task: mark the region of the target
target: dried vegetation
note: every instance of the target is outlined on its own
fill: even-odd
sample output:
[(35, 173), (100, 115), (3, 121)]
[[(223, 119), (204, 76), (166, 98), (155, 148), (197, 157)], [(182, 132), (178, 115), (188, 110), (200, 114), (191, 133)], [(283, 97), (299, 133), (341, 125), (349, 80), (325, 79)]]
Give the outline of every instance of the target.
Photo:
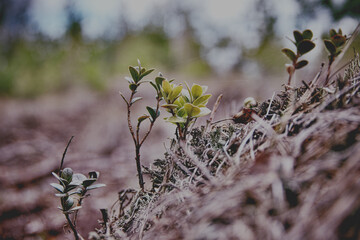
[(241, 116), (250, 112), (240, 123), (226, 122), (210, 123), (206, 126), (192, 129), (186, 143), (173, 140), (163, 159), (157, 159), (150, 168), (144, 170), (152, 178), (153, 186), (150, 191), (127, 189), (120, 192), (118, 200), (109, 210), (101, 229), (90, 234), (91, 239), (118, 239), (122, 238), (137, 239), (359, 239), (360, 235), (360, 107), (360, 60), (358, 54), (350, 63), (342, 76), (337, 76), (336, 80), (326, 87), (320, 87), (324, 77), (320, 74), (313, 80), (296, 89), (285, 88), (285, 90), (274, 94), (272, 98), (251, 108), (244, 108)]

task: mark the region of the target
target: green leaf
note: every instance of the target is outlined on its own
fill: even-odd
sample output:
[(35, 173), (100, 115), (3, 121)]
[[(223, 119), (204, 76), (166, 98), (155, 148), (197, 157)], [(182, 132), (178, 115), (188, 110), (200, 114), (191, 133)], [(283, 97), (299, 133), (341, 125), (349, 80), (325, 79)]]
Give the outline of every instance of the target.
[(152, 108), (148, 106), (146, 108), (150, 115), (152, 119), (150, 120), (153, 122), (154, 122), (156, 118), (160, 115), (160, 111), (159, 110), (156, 114), (156, 109)]
[(144, 72), (140, 75), (139, 79), (141, 79), (146, 76), (153, 72), (155, 69), (150, 69)]
[(169, 95), (172, 89), (171, 84), (170, 85), (169, 81), (165, 80), (162, 82), (162, 87), (164, 92), (167, 96)]
[(342, 35), (342, 29), (340, 27), (338, 30), (338, 34), (341, 35)]
[(205, 94), (207, 95), (204, 95), (196, 99), (193, 103), (195, 106), (203, 105), (206, 105), (208, 101), (208, 99), (213, 95), (209, 94)]
[(130, 66), (129, 65), (129, 70), (132, 77), (135, 83), (137, 83), (139, 80), (139, 76), (138, 72), (134, 67)]
[(158, 94), (159, 91), (158, 86), (152, 82), (149, 83), (155, 88), (155, 89)]
[(86, 188), (86, 190), (92, 190), (97, 188), (104, 187), (107, 185), (105, 184), (95, 184), (93, 185), (92, 185)]
[(308, 61), (307, 60), (303, 60), (301, 61), (297, 63), (296, 62), (295, 69), (298, 69), (302, 68), (308, 64)]
[(135, 84), (129, 84), (129, 89), (133, 92), (135, 92), (138, 86), (138, 85), (134, 83)]
[(287, 48), (285, 48), (281, 50), (292, 62), (296, 61), (297, 58), (294, 52), (291, 50)]
[(336, 35), (337, 35), (337, 33), (335, 29), (331, 29), (329, 32), (331, 38), (332, 37)]
[(90, 178), (88, 179), (83, 181), (82, 185), (86, 188), (94, 183), (97, 179), (95, 178)]
[(83, 181), (87, 179), (88, 178), (84, 175), (79, 173), (75, 173), (73, 176), (72, 180), (71, 185), (80, 185), (84, 182)]
[(61, 193), (64, 193), (64, 187), (62, 185), (55, 183), (50, 183), (51, 186), (55, 188), (55, 189)]
[(196, 117), (200, 117), (205, 116), (211, 113), (211, 110), (205, 107), (201, 107), (200, 109), (200, 113), (195, 116)]
[(304, 39), (311, 40), (313, 36), (313, 34), (311, 30), (309, 29), (307, 29), (303, 31), (302, 35)]
[(88, 173), (89, 177), (90, 178), (94, 178), (95, 179), (99, 178), (100, 174), (98, 171), (92, 171)]
[(71, 168), (66, 168), (62, 170), (61, 173), (61, 178), (66, 180), (69, 184), (70, 183), (72, 179), (73, 171)]
[(142, 97), (137, 97), (133, 98), (130, 104), (132, 105), (133, 104), (138, 101), (142, 99)]
[(203, 92), (203, 90), (201, 86), (197, 84), (194, 84), (191, 89), (191, 92), (194, 100), (201, 96)]
[(161, 107), (168, 109), (174, 109), (178, 107), (178, 105), (174, 104), (163, 104)]
[(186, 119), (181, 117), (176, 116), (172, 116), (172, 117), (165, 118), (166, 121), (173, 123), (185, 123), (186, 121)]
[(303, 40), (298, 44), (297, 48), (298, 52), (302, 55), (310, 51), (315, 47), (315, 43), (311, 42), (313, 41), (307, 40)]
[(345, 37), (341, 35), (335, 35), (331, 37), (331, 41), (333, 42), (336, 47), (340, 47), (344, 45), (346, 41), (346, 37)]
[(159, 77), (161, 76), (157, 77), (156, 76), (155, 81), (156, 85), (161, 86), (162, 86), (162, 82), (166, 79), (163, 77)]
[(65, 209), (62, 209), (66, 211), (70, 209), (72, 209), (70, 208), (74, 205), (74, 201), (73, 198), (69, 197), (65, 202), (63, 208)]
[(181, 92), (182, 90), (182, 86), (180, 85), (178, 86), (174, 88), (173, 88), (168, 97), (168, 99), (171, 101), (169, 102), (174, 102)]
[(326, 48), (332, 56), (333, 55), (336, 53), (336, 47), (332, 41), (325, 39), (324, 42)]
[(140, 116), (138, 119), (139, 124), (140, 123), (145, 120), (149, 118), (151, 116), (146, 115), (142, 115), (144, 116)]
[(66, 183), (65, 179), (60, 178), (56, 173), (52, 172), (52, 174), (64, 187), (65, 185), (65, 181)]
[(300, 43), (299, 42), (303, 40), (303, 38), (302, 33), (296, 30), (293, 32), (293, 33), (296, 43), (296, 45)]
[(201, 110), (200, 108), (193, 105), (194, 104), (187, 103), (184, 105), (184, 109), (186, 113), (189, 117), (193, 117), (199, 114), (200, 114)]

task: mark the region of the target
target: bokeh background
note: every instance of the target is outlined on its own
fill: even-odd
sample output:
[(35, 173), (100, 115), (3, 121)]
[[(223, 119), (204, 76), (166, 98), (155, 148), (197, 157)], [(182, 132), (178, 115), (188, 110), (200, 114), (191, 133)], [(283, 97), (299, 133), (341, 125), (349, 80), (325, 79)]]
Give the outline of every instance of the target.
[[(306, 56), (310, 63), (308, 67), (298, 71), (296, 75), (296, 81), (312, 79), (327, 59), (322, 40), (327, 35), (330, 28), (341, 28), (345, 34), (351, 35), (360, 20), (360, 2), (356, 0), (187, 0), (180, 1), (168, 0), (0, 0), (0, 224), (0, 239), (71, 239), (63, 216), (57, 208), (58, 204), (49, 183), (55, 182), (51, 175), (59, 166), (62, 153), (69, 138), (75, 136), (65, 160), (65, 165), (83, 173), (93, 170), (101, 171), (100, 181), (108, 186), (93, 192), (91, 197), (85, 200), (83, 208), (80, 213), (78, 226), (83, 236), (98, 226), (97, 220), (101, 218), (99, 208), (108, 208), (116, 201), (118, 192), (123, 188), (132, 187), (137, 188), (137, 182), (132, 141), (126, 125), (125, 106), (118, 92), (127, 92), (126, 77), (129, 65), (135, 65), (140, 58), (143, 66), (157, 69), (147, 79), (152, 80), (159, 71), (178, 82), (197, 83), (210, 86), (208, 91), (213, 94), (210, 107), (220, 93), (225, 94), (216, 119), (223, 119), (238, 111), (245, 97), (252, 96), (259, 101), (269, 98), (287, 79), (284, 65), (288, 59), (280, 52), (283, 47), (293, 47), (288, 38), (293, 38), (292, 30), (309, 28), (313, 31), (317, 48)], [(153, 159), (161, 157), (175, 129), (161, 119), (142, 150), (143, 165), (149, 166)], [(146, 103), (140, 102), (134, 112), (134, 117), (142, 113), (145, 105), (150, 105), (154, 94), (151, 89), (143, 88)], [(354, 54), (353, 48), (359, 51), (360, 41), (358, 36), (345, 55), (344, 62)]]

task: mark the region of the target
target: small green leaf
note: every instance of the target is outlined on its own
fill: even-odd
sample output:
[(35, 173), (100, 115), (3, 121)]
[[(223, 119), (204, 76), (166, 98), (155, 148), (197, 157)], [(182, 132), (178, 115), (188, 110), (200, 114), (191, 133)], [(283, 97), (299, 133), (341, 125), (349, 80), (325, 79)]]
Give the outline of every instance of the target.
[(307, 29), (303, 31), (302, 35), (304, 39), (311, 40), (313, 36), (313, 34), (311, 30), (309, 29)]
[(340, 27), (338, 30), (338, 34), (341, 35), (342, 35), (342, 29)]
[(94, 178), (95, 179), (99, 178), (100, 174), (98, 171), (92, 171), (88, 173), (89, 177), (90, 178)]
[(168, 109), (174, 109), (178, 107), (178, 105), (174, 104), (163, 104), (161, 107)]
[(134, 81), (136, 84), (139, 80), (139, 76), (138, 72), (134, 67), (130, 66), (129, 65), (129, 70)]
[(297, 58), (294, 52), (291, 50), (287, 48), (285, 48), (281, 50), (292, 62), (296, 61)]
[(66, 211), (70, 209), (72, 209), (70, 208), (74, 205), (74, 201), (73, 198), (69, 197), (65, 202), (63, 208), (65, 209), (62, 209)]
[(87, 179), (88, 178), (84, 175), (79, 173), (75, 173), (73, 176), (72, 180), (71, 185), (80, 185), (84, 182), (83, 181)]
[(298, 44), (297, 48), (298, 52), (302, 55), (303, 55), (308, 52), (312, 50), (315, 46), (315, 43), (311, 42), (313, 41), (307, 40), (303, 40)]
[(170, 85), (169, 81), (165, 80), (162, 82), (162, 87), (164, 92), (167, 96), (169, 95), (172, 89), (171, 84)]
[(95, 178), (90, 178), (88, 179), (83, 181), (82, 185), (86, 188), (94, 183), (97, 179)]
[(146, 108), (149, 113), (151, 117), (151, 121), (154, 122), (156, 118), (160, 115), (160, 111), (159, 110), (156, 114), (156, 109), (152, 108), (148, 106)]
[(55, 188), (55, 189), (61, 193), (64, 193), (64, 187), (62, 185), (55, 183), (50, 183), (51, 186)]
[(95, 184), (93, 185), (92, 185), (86, 188), (86, 190), (92, 190), (97, 188), (104, 187), (107, 185), (105, 184)]
[(66, 168), (62, 170), (61, 173), (61, 178), (65, 179), (68, 183), (70, 183), (72, 179), (73, 171), (71, 168)]
[(200, 113), (195, 116), (196, 117), (200, 117), (205, 116), (211, 113), (211, 110), (205, 107), (201, 107), (200, 109)]
[(297, 63), (296, 62), (295, 69), (298, 69), (302, 68), (308, 64), (308, 61), (307, 60), (303, 60), (301, 61)]
[(138, 119), (139, 124), (140, 123), (145, 120), (149, 118), (151, 116), (146, 115), (142, 115), (144, 116), (140, 116)]
[(201, 110), (200, 108), (193, 105), (194, 104), (187, 103), (184, 105), (184, 109), (186, 113), (189, 117), (193, 117), (199, 114), (200, 114)]
[(203, 105), (206, 105), (208, 101), (208, 99), (213, 95), (209, 94), (205, 94), (207, 95), (204, 95), (196, 99), (193, 103), (195, 106)]
[(162, 86), (162, 82), (166, 79), (164, 77), (158, 76), (160, 77), (156, 77), (155, 80), (156, 85), (161, 86)]
[(129, 84), (129, 89), (133, 92), (135, 92), (138, 86), (137, 84)]
[(157, 86), (157, 85), (152, 82), (149, 83), (154, 87), (154, 89), (157, 91), (155, 92), (159, 92), (159, 90)]
[(344, 36), (340, 35), (335, 35), (331, 37), (331, 41), (333, 42), (336, 47), (340, 47), (344, 45), (346, 41), (346, 38)]
[(337, 33), (335, 29), (331, 29), (329, 32), (331, 38), (332, 37), (336, 35), (337, 35)]
[(203, 90), (201, 86), (197, 84), (194, 84), (191, 89), (191, 92), (194, 100), (201, 96), (203, 92)]
[(130, 104), (132, 105), (133, 104), (138, 101), (142, 99), (142, 97), (137, 97), (133, 98)]
[(169, 102), (174, 102), (181, 92), (182, 90), (182, 86), (180, 85), (178, 86), (174, 88), (173, 88), (168, 97), (168, 99), (171, 101)]
[(293, 32), (294, 37), (296, 42), (296, 44), (300, 44), (298, 43), (303, 40), (303, 38), (302, 33), (296, 30), (296, 31)]
[(332, 42), (332, 41), (325, 39), (324, 42), (326, 48), (332, 56), (333, 55), (336, 53), (336, 47)]
[(141, 79), (146, 76), (150, 74), (150, 73), (154, 71), (154, 69), (150, 69), (146, 71), (141, 74), (139, 79)]
[(181, 117), (176, 116), (172, 116), (172, 117), (165, 118), (166, 121), (173, 123), (185, 123), (186, 121), (186, 119)]

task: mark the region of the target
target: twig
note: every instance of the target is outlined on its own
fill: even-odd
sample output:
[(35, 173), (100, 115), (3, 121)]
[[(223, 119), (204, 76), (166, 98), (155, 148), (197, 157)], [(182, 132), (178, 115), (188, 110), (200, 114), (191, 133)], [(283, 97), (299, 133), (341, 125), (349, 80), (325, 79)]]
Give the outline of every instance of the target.
[(65, 149), (63, 153), (63, 155), (61, 161), (61, 162), (58, 173), (60, 174), (61, 169), (62, 169), (65, 157), (69, 146), (71, 142), (74, 137), (75, 136), (71, 136), (70, 140), (69, 140)]

